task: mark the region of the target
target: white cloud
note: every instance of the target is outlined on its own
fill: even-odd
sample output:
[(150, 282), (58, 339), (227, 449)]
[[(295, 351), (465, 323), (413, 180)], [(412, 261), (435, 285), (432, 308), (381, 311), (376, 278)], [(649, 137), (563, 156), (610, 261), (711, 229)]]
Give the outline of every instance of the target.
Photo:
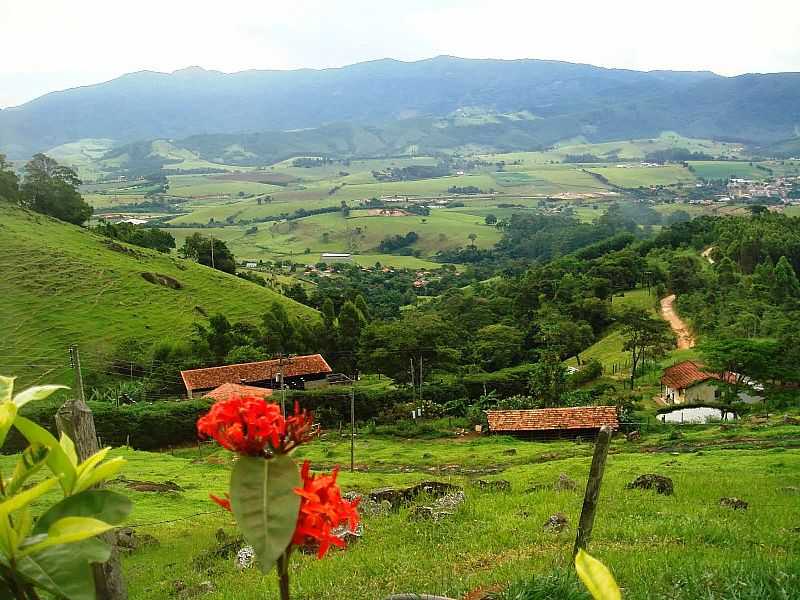
[(402, 3), (358, 0), (277, 2), (234, 0), (212, 3), (169, 0), (140, 0), (136, 2), (81, 0), (0, 1), (0, 106), (15, 105), (48, 91), (105, 80), (127, 72), (145, 69), (170, 71), (192, 65), (231, 72), (251, 68), (331, 67), (383, 57), (411, 60), (443, 53), (467, 57), (522, 58), (547, 58), (635, 69), (708, 69), (728, 75), (750, 72), (800, 70), (800, 4), (794, 0), (730, 1), (675, 0), (651, 4), (634, 0), (553, 2), (510, 0), (498, 3), (470, 0), (407, 0)]

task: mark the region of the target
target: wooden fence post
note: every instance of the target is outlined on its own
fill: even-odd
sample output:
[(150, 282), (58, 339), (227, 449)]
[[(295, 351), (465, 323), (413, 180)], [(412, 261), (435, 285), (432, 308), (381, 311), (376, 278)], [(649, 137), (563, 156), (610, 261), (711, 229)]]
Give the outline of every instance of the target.
[[(77, 347), (73, 345), (69, 348), (71, 364), (75, 374), (75, 385), (76, 397), (68, 399), (56, 412), (56, 424), (60, 433), (65, 433), (73, 440), (79, 461), (84, 461), (99, 450), (99, 446), (92, 411), (86, 403), (80, 366), (80, 359)], [(127, 600), (128, 596), (121, 569), (116, 532), (110, 531), (98, 537), (111, 546), (111, 554), (108, 562), (93, 565), (96, 592), (98, 600)]]
[(590, 539), (600, 491), (609, 444), (613, 432), (609, 426), (602, 426), (596, 440), (594, 452), (588, 479), (573, 552), (574, 557), (580, 549), (585, 549)]

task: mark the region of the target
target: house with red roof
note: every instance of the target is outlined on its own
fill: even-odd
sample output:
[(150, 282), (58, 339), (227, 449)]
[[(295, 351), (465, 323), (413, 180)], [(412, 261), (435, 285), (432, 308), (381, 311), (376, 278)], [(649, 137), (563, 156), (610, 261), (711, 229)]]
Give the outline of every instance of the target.
[(616, 406), (584, 406), (582, 407), (568, 407), (516, 410), (487, 410), (488, 423), (490, 432), (540, 439), (557, 438), (577, 438), (592, 439), (597, 436), (601, 427), (607, 426), (614, 430), (619, 430), (619, 420)]
[(280, 389), (282, 378), (286, 388), (295, 389), (307, 389), (327, 384), (327, 377), (333, 370), (319, 353), (314, 355), (292, 356), (279, 359), (180, 371), (189, 398), (199, 395), (206, 395), (227, 383), (265, 389)]
[(705, 370), (701, 364), (695, 361), (687, 360), (671, 366), (664, 370), (661, 378), (662, 390), (662, 396), (668, 404), (678, 404), (712, 402), (720, 397), (721, 391), (716, 382), (723, 381), (719, 374)]

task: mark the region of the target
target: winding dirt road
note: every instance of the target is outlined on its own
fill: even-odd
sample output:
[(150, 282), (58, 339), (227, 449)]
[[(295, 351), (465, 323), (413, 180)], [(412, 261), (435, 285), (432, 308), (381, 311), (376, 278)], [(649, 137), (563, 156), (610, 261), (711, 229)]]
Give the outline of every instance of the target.
[(674, 293), (660, 300), (661, 312), (662, 318), (667, 321), (677, 338), (677, 349), (687, 349), (695, 346), (695, 340), (689, 329), (676, 313), (674, 309), (674, 304), (676, 297)]

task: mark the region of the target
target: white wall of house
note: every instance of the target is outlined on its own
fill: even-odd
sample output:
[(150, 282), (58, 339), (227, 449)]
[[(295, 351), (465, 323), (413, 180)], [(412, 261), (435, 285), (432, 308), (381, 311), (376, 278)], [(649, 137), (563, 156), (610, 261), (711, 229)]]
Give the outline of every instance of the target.
[(691, 403), (712, 402), (718, 399), (718, 392), (719, 388), (708, 382), (702, 382), (684, 389), (675, 389), (668, 387), (665, 388), (664, 396), (668, 404), (684, 404)]

